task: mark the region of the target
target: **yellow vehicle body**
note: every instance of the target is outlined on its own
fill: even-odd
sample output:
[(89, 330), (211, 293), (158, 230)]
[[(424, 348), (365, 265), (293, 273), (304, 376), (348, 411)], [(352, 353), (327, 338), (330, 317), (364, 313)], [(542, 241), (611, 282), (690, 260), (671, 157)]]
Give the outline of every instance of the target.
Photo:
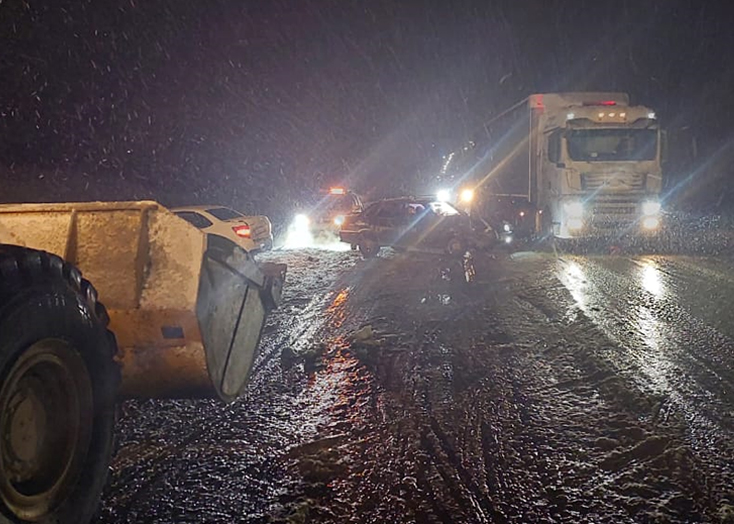
[(227, 239), (208, 236), (154, 201), (0, 205), (0, 243), (19, 245), (56, 254), (77, 266), (96, 288), (110, 315), (110, 328), (117, 338), (118, 360), (122, 370), (122, 394), (126, 396), (179, 398), (214, 396), (230, 402), (242, 392), (256, 356), (262, 329), (268, 312), (279, 303), (286, 267), (279, 264), (257, 265), (249, 254)]

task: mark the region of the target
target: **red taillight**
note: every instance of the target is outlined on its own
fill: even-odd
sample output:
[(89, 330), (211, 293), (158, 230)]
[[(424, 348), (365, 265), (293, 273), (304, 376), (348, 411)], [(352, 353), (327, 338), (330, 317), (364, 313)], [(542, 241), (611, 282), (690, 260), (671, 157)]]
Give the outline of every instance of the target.
[(251, 236), (251, 230), (249, 225), (245, 224), (241, 225), (235, 226), (232, 229), (236, 235), (242, 238), (250, 238)]

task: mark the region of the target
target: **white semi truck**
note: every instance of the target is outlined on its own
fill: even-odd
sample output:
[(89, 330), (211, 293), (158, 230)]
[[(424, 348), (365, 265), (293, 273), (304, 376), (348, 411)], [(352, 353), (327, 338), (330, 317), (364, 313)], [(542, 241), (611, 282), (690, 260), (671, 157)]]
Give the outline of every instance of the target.
[(662, 150), (661, 130), (654, 111), (647, 107), (630, 105), (628, 95), (624, 93), (585, 92), (573, 93), (534, 94), (484, 125), (482, 130), (449, 157), (443, 171), (460, 187), (473, 189), (476, 196), (472, 210), (479, 216), (501, 215), (503, 220), (511, 220), (518, 230), (551, 235), (557, 238), (581, 238), (591, 236), (632, 236), (655, 233), (661, 228)]

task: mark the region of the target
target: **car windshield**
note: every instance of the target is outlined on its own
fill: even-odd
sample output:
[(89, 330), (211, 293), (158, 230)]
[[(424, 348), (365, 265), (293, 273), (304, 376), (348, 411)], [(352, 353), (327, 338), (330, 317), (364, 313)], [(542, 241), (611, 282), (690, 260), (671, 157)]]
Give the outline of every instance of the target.
[(244, 216), (240, 213), (231, 209), (223, 207), (218, 207), (216, 208), (207, 209), (207, 212), (218, 219), (222, 221), (228, 221), (238, 219)]
[(658, 133), (656, 129), (584, 129), (566, 131), (566, 139), (568, 146), (568, 152), (571, 159), (577, 161), (597, 162), (606, 161), (632, 161), (655, 160), (657, 153), (657, 139)]
[(437, 215), (446, 217), (451, 216), (459, 215), (461, 213), (450, 204), (446, 202), (437, 201), (435, 202), (431, 202), (428, 204), (431, 211)]

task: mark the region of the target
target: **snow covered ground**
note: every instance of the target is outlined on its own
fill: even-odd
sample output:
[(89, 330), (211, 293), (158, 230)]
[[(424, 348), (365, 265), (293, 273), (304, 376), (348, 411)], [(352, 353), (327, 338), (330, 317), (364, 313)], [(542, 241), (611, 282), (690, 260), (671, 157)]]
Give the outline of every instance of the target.
[(477, 280), (467, 286), (456, 261), (433, 255), (384, 251), (379, 258), (364, 262), (355, 252), (292, 248), (267, 254), (262, 258), (289, 263), (284, 305), (270, 317), (248, 393), (233, 406), (223, 407), (213, 401), (129, 401), (123, 406), (118, 450), (98, 523), (363, 522), (596, 522), (734, 522), (734, 319), (734, 276), (730, 259), (670, 256), (561, 256), (530, 252), (477, 257)]

